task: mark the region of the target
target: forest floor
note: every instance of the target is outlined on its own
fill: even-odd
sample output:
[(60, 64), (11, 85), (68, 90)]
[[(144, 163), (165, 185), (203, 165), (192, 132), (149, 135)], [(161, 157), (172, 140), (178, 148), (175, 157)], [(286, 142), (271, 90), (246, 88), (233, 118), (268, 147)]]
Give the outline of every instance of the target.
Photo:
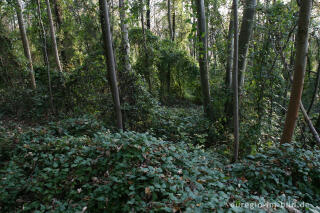
[(92, 116), (86, 115), (76, 118), (70, 118), (59, 121), (37, 123), (1, 117), (0, 126), (0, 212), (7, 212), (160, 212), (313, 212), (320, 212), (320, 160), (320, 150), (311, 151), (294, 144), (286, 144), (282, 147), (272, 147), (245, 158), (235, 164), (230, 164), (230, 144), (222, 139), (224, 128), (205, 119), (198, 107), (184, 108), (176, 108), (158, 107), (150, 119), (148, 132), (127, 131), (118, 133), (110, 131), (101, 121)]

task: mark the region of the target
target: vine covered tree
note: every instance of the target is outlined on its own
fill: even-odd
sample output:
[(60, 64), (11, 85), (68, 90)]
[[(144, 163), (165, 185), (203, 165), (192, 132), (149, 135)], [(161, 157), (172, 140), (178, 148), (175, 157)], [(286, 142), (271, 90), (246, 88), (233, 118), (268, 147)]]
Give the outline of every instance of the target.
[(207, 50), (207, 37), (206, 20), (205, 11), (204, 0), (196, 0), (197, 13), (198, 25), (198, 32), (197, 30), (199, 43), (198, 46), (198, 57), (200, 69), (201, 88), (202, 90), (203, 100), (204, 112), (209, 116), (207, 117), (212, 118), (212, 114), (210, 96), (210, 91), (209, 78), (208, 71)]

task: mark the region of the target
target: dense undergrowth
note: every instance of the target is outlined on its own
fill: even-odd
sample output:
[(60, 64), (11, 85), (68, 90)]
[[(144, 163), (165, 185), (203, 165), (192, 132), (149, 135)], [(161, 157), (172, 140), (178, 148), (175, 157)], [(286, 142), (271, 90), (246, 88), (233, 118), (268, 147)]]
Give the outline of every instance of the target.
[[(283, 203), (297, 203), (297, 209), (313, 212), (319, 211), (320, 195), (319, 179), (320, 175), (320, 150), (300, 147), (296, 144), (290, 145), (286, 144), (280, 147), (270, 147), (264, 151), (248, 157), (236, 164), (230, 164), (228, 155), (219, 154), (211, 149), (205, 148), (203, 138), (208, 137), (208, 131), (200, 124), (206, 121), (192, 117), (183, 119), (178, 115), (184, 110), (174, 109), (178, 116), (171, 120), (174, 124), (165, 119), (167, 110), (162, 109), (163, 118), (152, 124), (156, 130), (158, 126), (167, 127), (161, 132), (139, 133), (130, 131), (112, 134), (102, 123), (91, 116), (63, 120), (36, 127), (19, 127), (19, 125), (1, 123), (0, 146), (1, 151), (0, 188), (0, 202), (1, 212), (85, 212), (211, 212), (215, 211), (222, 212), (264, 212), (269, 211), (287, 212), (289, 208), (281, 207)], [(256, 205), (268, 203), (279, 204), (279, 207)], [(252, 208), (240, 207), (245, 203), (250, 203)]]

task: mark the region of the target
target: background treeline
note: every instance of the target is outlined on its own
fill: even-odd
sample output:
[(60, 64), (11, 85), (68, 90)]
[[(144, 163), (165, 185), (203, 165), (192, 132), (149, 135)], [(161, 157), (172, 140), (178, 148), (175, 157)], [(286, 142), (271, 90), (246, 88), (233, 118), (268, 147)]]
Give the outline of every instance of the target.
[[(204, 101), (205, 111), (210, 111), (208, 117), (226, 127), (232, 127), (232, 102), (233, 33), (232, 2), (215, 0), (205, 1), (202, 8), (197, 1), (171, 0), (167, 1), (108, 1), (109, 25), (115, 62), (114, 67), (119, 87), (119, 96), (124, 124), (124, 128), (138, 130), (137, 123), (145, 123), (152, 108), (159, 103), (166, 105), (200, 103)], [(11, 115), (31, 119), (92, 113), (102, 117), (112, 125), (114, 116), (111, 83), (109, 84), (104, 52), (105, 48), (101, 28), (101, 2), (91, 1), (70, 1), (66, 0), (42, 1), (1, 1), (0, 37), (1, 41), (1, 114), (7, 116)], [(296, 1), (248, 1), (239, 1), (239, 63), (240, 141), (249, 148), (265, 141), (278, 140), (284, 120), (291, 87), (290, 77), (293, 72), (296, 52), (295, 43), (299, 12), (299, 6)], [(314, 2), (309, 29), (309, 45), (304, 88), (302, 99), (307, 112), (318, 131), (320, 127), (320, 120), (318, 96), (319, 74), (319, 14), (318, 3)], [(295, 136), (304, 141), (313, 140), (303, 116), (299, 117)], [(21, 33), (25, 32), (26, 40)]]

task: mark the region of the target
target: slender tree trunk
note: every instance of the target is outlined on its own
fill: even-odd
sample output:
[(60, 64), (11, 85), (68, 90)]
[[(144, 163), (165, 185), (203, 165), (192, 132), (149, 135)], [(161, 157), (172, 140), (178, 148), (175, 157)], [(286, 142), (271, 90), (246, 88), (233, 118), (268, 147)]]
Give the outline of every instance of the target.
[(16, 28), (16, 21), (15, 16), (13, 13), (12, 18), (13, 26), (12, 24), (13, 28), (12, 30), (13, 32)]
[(232, 69), (233, 65), (234, 43), (234, 24), (233, 15), (231, 15), (230, 18), (229, 28), (227, 40), (228, 40), (227, 47), (227, 57), (226, 74), (226, 88), (232, 89)]
[[(61, 7), (61, 0), (53, 0), (54, 10), (55, 15), (56, 19), (57, 26), (59, 30), (58, 32), (61, 32), (62, 28), (63, 20), (63, 13)], [(65, 50), (65, 44), (64, 40), (66, 36), (68, 33), (69, 32), (65, 31), (63, 32), (64, 36), (65, 37), (60, 40), (61, 48), (61, 56), (63, 64), (66, 64), (67, 60), (67, 54)], [(59, 39), (58, 40), (59, 42)]]
[(320, 113), (319, 111), (318, 117), (316, 122), (315, 127), (319, 133), (320, 129)]
[(53, 98), (52, 92), (51, 79), (49, 63), (47, 47), (46, 31), (45, 30), (42, 20), (41, 5), (40, 0), (37, 0), (37, 9), (39, 21), (39, 23), (41, 31), (41, 35), (43, 43), (43, 44), (44, 62), (47, 68), (48, 82), (49, 95), (50, 99), (50, 104), (52, 112), (53, 113), (54, 113)]
[(30, 73), (31, 84), (33, 89), (36, 89), (36, 85), (34, 72), (31, 54), (28, 40), (24, 24), (24, 20), (22, 12), (22, 8), (21, 5), (20, 0), (16, 0), (16, 9), (18, 20), (19, 27), (22, 41), (25, 55), (28, 60), (29, 65)]
[(171, 65), (169, 61), (168, 66), (168, 67), (166, 75), (166, 83), (167, 95), (168, 99), (169, 99), (171, 91), (171, 68), (170, 64)]
[[(171, 4), (170, 0), (167, 0), (167, 15), (169, 31), (170, 40), (174, 42), (173, 20), (171, 23)], [(166, 79), (167, 97), (169, 98), (171, 91), (170, 92), (171, 84), (171, 66), (170, 62), (168, 62), (168, 66), (166, 75)]]
[(110, 25), (111, 35), (113, 35), (114, 31), (114, 21), (115, 23), (114, 18), (114, 4), (113, 0), (107, 0), (107, 1), (109, 8), (109, 13)]
[(54, 9), (56, 18), (56, 21), (59, 28), (61, 28), (62, 22), (62, 14), (60, 0), (53, 0)]
[(200, 69), (200, 74), (201, 84), (203, 99), (204, 110), (207, 115), (211, 120), (212, 118), (212, 114), (210, 100), (210, 90), (209, 77), (207, 63), (207, 39), (206, 22), (205, 9), (204, 4), (204, 0), (196, 0), (197, 9), (198, 23), (198, 33), (199, 49), (198, 53), (199, 55), (198, 57)]
[(167, 0), (167, 9), (168, 7), (167, 11), (167, 15), (168, 23), (169, 31), (170, 39), (173, 40), (173, 33), (171, 19), (171, 5), (170, 0)]
[(149, 57), (148, 53), (147, 42), (145, 30), (144, 21), (144, 12), (143, 8), (144, 8), (143, 2), (144, 1), (140, 0), (141, 19), (141, 23), (143, 38), (143, 44), (145, 55), (145, 59), (146, 69), (145, 78), (146, 78), (150, 94), (151, 93), (152, 93), (151, 76), (149, 64)]
[[(320, 67), (318, 64), (318, 67), (315, 85), (311, 101), (307, 110), (306, 113), (307, 117), (310, 113), (316, 98), (318, 91), (318, 89), (320, 81)], [(305, 141), (305, 134), (304, 136), (305, 128), (305, 123), (303, 123), (301, 129), (301, 140)], [(307, 63), (309, 74), (308, 72), (310, 78), (311, 69), (311, 65), (308, 55), (307, 57)], [(308, 116), (308, 119), (305, 119), (307, 123), (309, 126), (310, 127), (309, 123), (311, 122), (312, 125), (312, 121), (311, 121)], [(312, 131), (316, 131), (314, 127), (312, 128), (314, 129), (310, 128), (312, 133), (314, 132)], [(318, 51), (318, 58), (320, 58), (320, 51)], [(318, 50), (319, 48), (319, 42), (318, 44)], [(315, 135), (314, 133), (313, 135)]]
[(105, 54), (106, 62), (108, 68), (108, 72), (113, 99), (114, 103), (115, 113), (116, 113), (117, 127), (119, 129), (123, 129), (122, 117), (120, 101), (118, 86), (116, 72), (115, 67), (115, 61), (114, 57), (112, 41), (110, 25), (109, 16), (108, 5), (106, 1), (107, 0), (99, 0), (100, 14), (101, 21), (101, 25), (103, 36)]
[(147, 0), (147, 4), (146, 17), (147, 24), (146, 25), (148, 30), (150, 30), (151, 26), (150, 19), (150, 0)]
[(235, 163), (238, 159), (239, 151), (239, 113), (238, 92), (238, 50), (238, 21), (238, 4), (237, 0), (233, 0), (233, 8), (234, 14), (233, 12), (234, 24), (234, 47), (233, 76), (233, 98), (234, 102), (233, 105), (234, 113), (233, 117), (234, 125), (234, 161)]
[(318, 144), (319, 143), (320, 145), (320, 138), (318, 133), (316, 129), (313, 125), (313, 124), (306, 111), (303, 105), (301, 99), (300, 102), (300, 108), (302, 112), (306, 122), (307, 122), (308, 125), (310, 130), (314, 137)]
[(130, 47), (128, 33), (128, 28), (126, 22), (126, 12), (124, 2), (124, 0), (119, 0), (120, 18), (120, 25), (122, 38), (121, 41), (122, 51), (122, 55), (123, 59), (120, 61), (124, 62), (124, 69), (123, 71), (127, 73), (131, 72), (130, 55)]
[(49, 20), (50, 30), (52, 40), (54, 51), (55, 56), (56, 64), (58, 68), (58, 70), (61, 74), (63, 73), (62, 69), (62, 65), (61, 65), (58, 51), (55, 32), (53, 21), (51, 10), (50, 4), (49, 0), (46, 0), (47, 10)]
[(234, 22), (232, 12), (233, 14), (233, 10), (232, 10), (230, 15), (230, 19), (228, 35), (227, 40), (227, 57), (226, 72), (225, 87), (227, 99), (226, 99), (224, 111), (227, 119), (226, 125), (230, 127), (232, 126), (232, 99), (232, 92), (231, 94), (232, 88), (232, 69), (233, 65), (234, 43), (234, 31), (233, 33), (234, 26)]
[(172, 41), (176, 40), (175, 39), (176, 24), (176, 20), (175, 5), (175, 0), (172, 0)]
[(247, 56), (249, 44), (249, 41), (253, 30), (253, 26), (254, 18), (256, 7), (256, 0), (245, 0), (245, 4), (243, 14), (242, 21), (239, 38), (239, 88), (243, 87), (244, 81), (244, 76), (246, 68), (247, 60)]
[[(120, 18), (121, 40), (121, 46), (120, 61), (122, 62), (120, 66), (119, 67), (119, 80), (120, 96), (120, 100), (122, 104), (126, 102), (126, 104), (133, 105), (134, 105), (136, 101), (134, 96), (135, 92), (135, 77), (133, 72), (132, 71), (130, 60), (130, 46), (128, 34), (128, 29), (126, 21), (126, 7), (124, 1), (125, 0), (119, 0), (119, 12)], [(123, 111), (122, 109), (123, 121), (123, 128), (125, 129), (124, 123), (125, 125), (130, 110), (128, 110), (124, 109)]]
[(300, 12), (298, 22), (298, 29), (296, 41), (296, 54), (294, 71), (293, 82), (291, 90), (290, 100), (286, 117), (283, 133), (281, 139), (281, 143), (291, 142), (294, 131), (300, 103), (303, 89), (304, 75), (306, 67), (306, 58), (308, 50), (308, 30), (309, 24), (312, 5), (312, 0), (302, 0), (301, 3)]
[[(319, 60), (318, 65), (316, 80), (313, 94), (312, 99), (308, 108), (307, 112), (308, 116), (312, 108), (315, 101), (315, 99), (317, 95), (320, 82), (320, 62)], [(318, 47), (318, 58), (320, 61), (320, 42), (319, 40), (317, 41)]]

